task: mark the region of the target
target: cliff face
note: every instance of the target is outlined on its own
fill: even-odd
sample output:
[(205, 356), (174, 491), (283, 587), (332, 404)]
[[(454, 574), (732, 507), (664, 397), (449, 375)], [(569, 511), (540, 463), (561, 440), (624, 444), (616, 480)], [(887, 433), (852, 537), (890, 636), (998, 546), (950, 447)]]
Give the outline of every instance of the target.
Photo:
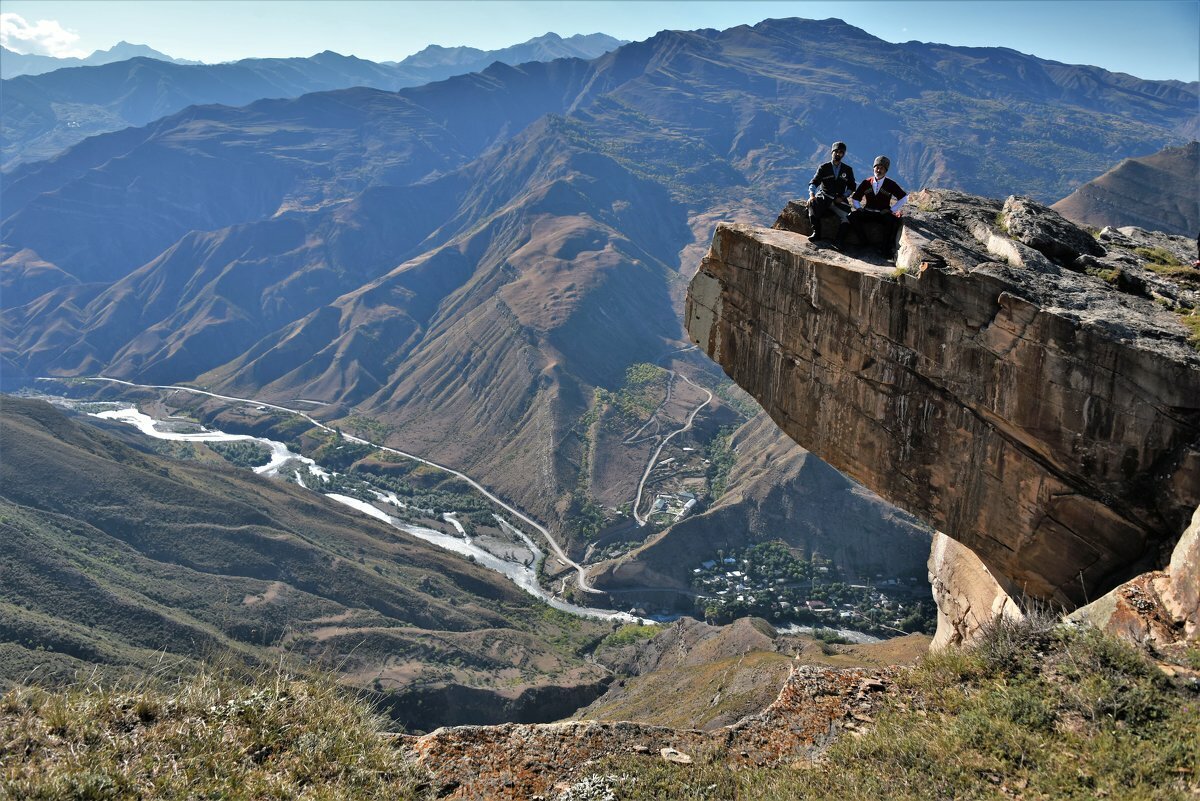
[(1151, 258), (1189, 264), (1192, 241), (1126, 229), (1094, 238), (1044, 207), (1018, 197), (996, 202), (946, 191), (915, 194), (902, 234), (898, 266), (825, 249), (792, 231), (722, 224), (690, 288), (685, 314), (689, 334), (799, 444), (969, 548), (1004, 587), (1073, 609), (1145, 570), (1163, 566), (1200, 501), (1200, 355), (1190, 345), (1180, 312), (1200, 305), (1188, 268), (1157, 269), (1135, 250), (1151, 240), (1162, 250)]

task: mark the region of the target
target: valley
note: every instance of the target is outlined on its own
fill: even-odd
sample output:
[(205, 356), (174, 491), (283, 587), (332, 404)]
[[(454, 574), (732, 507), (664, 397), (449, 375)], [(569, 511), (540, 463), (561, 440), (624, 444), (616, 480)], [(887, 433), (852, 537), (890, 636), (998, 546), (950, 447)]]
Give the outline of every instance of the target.
[[(590, 422), (591, 430), (625, 446), (641, 447), (617, 452), (649, 456), (634, 494), (626, 483), (626, 502), (604, 508), (594, 500), (614, 497), (611, 487), (588, 485), (580, 505), (593, 517), (565, 527), (567, 538), (562, 544), (551, 531), (496, 495), (470, 476), (420, 457), (343, 432), (339, 424), (324, 424), (305, 412), (249, 398), (238, 398), (182, 386), (148, 386), (112, 379), (42, 380), (38, 385), (52, 392), (67, 392), (84, 399), (69, 403), (89, 410), (89, 416), (132, 424), (143, 434), (167, 442), (163, 455), (191, 459), (203, 458), (194, 446), (210, 451), (220, 443), (237, 443), (233, 450), (217, 450), (218, 456), (268, 477), (294, 482), (496, 570), (543, 600), (563, 610), (596, 617), (637, 620), (624, 613), (571, 605), (556, 594), (582, 601), (612, 605), (607, 593), (592, 586), (587, 577), (588, 566), (627, 553), (690, 512), (704, 510), (721, 491), (728, 475), (704, 456), (715, 444), (692, 438), (693, 445), (676, 445), (672, 456), (663, 457), (663, 450), (677, 436), (691, 431), (698, 415), (715, 397), (682, 374), (645, 365), (631, 372), (630, 387), (603, 405), (628, 427), (646, 418), (631, 435), (616, 438), (600, 413)], [(602, 463), (626, 460), (607, 446), (589, 451)], [(672, 618), (680, 611), (666, 606), (637, 613)], [(354, 419), (355, 430), (369, 434), (370, 422)], [(718, 429), (715, 448), (728, 438), (729, 428)], [(226, 433), (201, 426), (217, 423), (238, 433)], [(655, 511), (677, 498), (673, 511)], [(136, 408), (151, 410), (159, 423)], [(536, 544), (516, 524), (537, 538)], [(577, 562), (567, 552), (582, 553)], [(635, 512), (639, 501), (646, 516)], [(686, 392), (671, 390), (680, 383)]]
[[(1195, 162), (1200, 82), (1153, 80), (986, 47), (886, 41), (839, 20), (783, 19), (723, 29), (667, 30), (637, 43), (546, 41), (530, 57), (432, 47), (405, 67), (335, 55), (194, 67), (141, 60), (5, 80), (0, 277), (0, 392), (4, 452), (0, 464), (0, 684), (64, 685), (89, 672), (108, 684), (180, 678), (220, 664), (240, 678), (272, 670), (323, 671), (412, 734), (455, 725), (539, 723), (573, 717), (663, 725), (716, 731), (767, 707), (796, 676), (794, 659), (838, 669), (915, 660), (934, 627), (931, 544), (946, 539), (782, 434), (789, 425), (837, 443), (828, 458), (851, 475), (870, 475), (879, 449), (845, 429), (851, 412), (875, 427), (902, 380), (942, 397), (900, 353), (894, 373), (868, 357), (844, 360), (861, 393), (801, 395), (780, 382), (819, 387), (856, 337), (880, 343), (850, 294), (821, 284), (850, 258), (795, 242), (731, 264), (730, 274), (779, 276), (780, 291), (733, 281), (721, 311), (741, 315), (714, 362), (692, 344), (684, 311), (689, 280), (727, 255), (712, 230), (768, 224), (788, 201), (803, 197), (833, 138), (847, 138), (856, 170), (887, 152), (913, 203), (928, 258), (910, 271), (871, 263), (887, 293), (970, 251), (966, 272), (1016, 270), (1028, 254), (1010, 241), (1010, 204), (1058, 201), (1103, 175), (1067, 206), (1089, 215), (1119, 205), (1145, 163), (1180, 181), (1172, 165)], [(1143, 273), (1118, 233), (1089, 231), (1073, 281), (1097, 280), (1182, 314), (1188, 296)], [(937, 510), (940, 528), (963, 522), (939, 506), (943, 490), (977, 480), (966, 463), (936, 488), (919, 473), (894, 478)], [(1009, 250), (978, 255), (947, 234), (965, 220)], [(754, 397), (783, 398), (770, 416), (727, 373), (755, 361)], [(896, 342), (924, 338), (912, 308), (895, 314)], [(915, 424), (904, 399), (888, 434), (910, 443)], [(804, 304), (854, 335), (810, 331)], [(1158, 206), (1185, 228), (1196, 210), (1170, 201)], [(1183, 274), (1182, 251), (1171, 241), (1160, 270)], [(32, 398), (67, 396), (69, 413)], [(995, 548), (996, 519), (976, 536)], [(921, 308), (943, 301), (927, 281)], [(935, 342), (919, 366), (939, 363)], [(950, 462), (972, 451), (957, 439)]]

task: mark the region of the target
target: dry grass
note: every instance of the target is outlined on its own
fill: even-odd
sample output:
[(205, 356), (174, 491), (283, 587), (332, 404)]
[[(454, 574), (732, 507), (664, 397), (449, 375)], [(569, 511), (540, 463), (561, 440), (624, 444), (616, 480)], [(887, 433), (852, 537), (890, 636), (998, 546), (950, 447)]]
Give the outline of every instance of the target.
[(383, 736), (382, 722), (367, 705), (324, 677), (299, 679), (281, 672), (259, 675), (247, 682), (216, 673), (204, 673), (179, 684), (121, 689), (84, 683), (60, 692), (25, 686), (9, 691), (0, 701), (0, 799), (164, 799), (183, 798), (274, 799), (422, 799), (421, 774), (406, 764)]
[(1093, 631), (1077, 631), (1002, 624), (973, 651), (948, 651), (930, 657), (908, 674), (908, 694), (903, 696), (861, 737), (842, 736), (816, 761), (789, 767), (732, 771), (718, 761), (688, 766), (616, 763), (603, 767), (627, 778), (612, 789), (614, 799), (736, 799), (740, 801), (780, 801), (798, 799), (861, 798), (924, 801), (928, 799), (1195, 799), (1200, 792), (1200, 696), (1196, 687), (1173, 685), (1131, 646)]
[[(712, 755), (699, 755), (694, 765), (676, 765), (649, 758), (605, 760), (562, 798), (773, 801), (838, 798), (907, 799), (1196, 799), (1200, 789), (1200, 688), (1170, 681), (1134, 647), (1092, 630), (1064, 629), (1038, 621), (997, 624), (972, 651), (949, 650), (929, 657), (907, 674), (903, 688), (872, 729), (841, 737), (813, 760), (782, 767), (736, 770)], [(259, 674), (246, 683), (214, 672), (172, 685), (109, 689), (84, 683), (60, 693), (24, 686), (0, 698), (0, 799), (214, 798), (231, 799), (413, 799), (430, 797), (427, 778), (392, 748), (371, 708), (324, 677), (298, 678), (280, 672)]]

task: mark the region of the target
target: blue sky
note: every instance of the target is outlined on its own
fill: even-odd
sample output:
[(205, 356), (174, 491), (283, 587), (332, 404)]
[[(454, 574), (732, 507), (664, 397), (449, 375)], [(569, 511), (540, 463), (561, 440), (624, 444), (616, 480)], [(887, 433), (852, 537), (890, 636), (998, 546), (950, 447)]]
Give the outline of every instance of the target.
[(0, 41), (12, 50), (59, 55), (85, 55), (123, 40), (149, 45), (174, 57), (213, 62), (249, 57), (307, 56), (327, 49), (376, 61), (399, 60), (429, 44), (497, 49), (551, 31), (564, 35), (599, 32), (630, 40), (642, 40), (663, 29), (726, 28), (778, 17), (839, 18), (893, 43), (911, 40), (973, 46), (1002, 46), (1065, 63), (1091, 64), (1149, 79), (1200, 80), (1200, 0), (844, 0), (835, 3), (812, 0), (745, 1), (573, 0), (458, 2), (379, 0), (207, 0), (4, 0), (0, 5)]

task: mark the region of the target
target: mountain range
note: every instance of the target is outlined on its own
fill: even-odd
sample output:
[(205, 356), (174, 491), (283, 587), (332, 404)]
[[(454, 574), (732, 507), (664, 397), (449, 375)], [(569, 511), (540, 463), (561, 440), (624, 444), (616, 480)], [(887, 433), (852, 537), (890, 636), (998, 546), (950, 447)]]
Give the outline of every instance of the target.
[[(899, 183), (1056, 200), (1124, 157), (1183, 143), (1197, 135), (1199, 82), (1152, 81), (1038, 59), (1005, 49), (885, 42), (838, 20), (771, 20), (723, 31), (666, 32), (594, 58), (489, 66), (483, 71), (393, 92), (360, 87), (229, 106), (193, 106), (145, 125), (87, 138), (51, 160), (21, 164), (7, 174), (3, 190), (3, 382), (12, 388), (40, 375), (107, 375), (145, 383), (194, 382), (223, 393), (289, 402), (300, 397), (325, 404), (316, 414), (351, 431), (365, 419), (392, 444), (466, 470), (568, 536), (573, 553), (583, 555), (587, 538), (569, 534), (580, 500), (605, 497), (611, 482), (634, 488), (633, 453), (647, 455), (615, 420), (632, 366), (658, 364), (717, 389), (722, 382), (686, 349), (679, 313), (684, 283), (703, 253), (715, 219), (768, 222), (788, 198), (800, 197), (832, 139), (847, 139), (854, 167), (887, 152)], [(776, 475), (748, 469), (770, 449), (755, 446), (737, 453), (737, 492), (709, 508), (736, 540), (775, 530), (761, 522), (781, 502)], [(631, 532), (647, 548), (622, 559), (655, 571), (670, 560), (675, 582), (686, 566), (653, 529)], [(697, 415), (698, 447), (709, 447), (721, 425), (741, 420), (720, 397)], [(678, 529), (703, 527), (701, 515)]]
[(6, 107), (0, 126), (0, 168), (7, 170), (19, 163), (50, 158), (89, 136), (147, 123), (193, 105), (221, 104), (239, 106), (264, 98), (289, 98), (313, 92), (362, 86), (392, 91), (483, 69), (495, 62), (515, 64), (569, 57), (592, 59), (625, 43), (603, 34), (577, 35), (566, 38), (550, 33), (494, 52), (465, 47), (446, 48), (432, 45), (398, 62), (377, 63), (328, 51), (306, 58), (265, 58), (210, 65), (176, 61), (154, 52), (126, 51), (129, 55), (91, 63), (106, 65), (72, 72), (33, 74), (2, 84)]
[(123, 41), (106, 50), (97, 50), (85, 57), (57, 57), (34, 54), (22, 54), (0, 46), (0, 78), (6, 79), (26, 75), (37, 75), (63, 68), (95, 66), (141, 57), (179, 64), (199, 64), (200, 62), (174, 58), (143, 44), (136, 44)]

